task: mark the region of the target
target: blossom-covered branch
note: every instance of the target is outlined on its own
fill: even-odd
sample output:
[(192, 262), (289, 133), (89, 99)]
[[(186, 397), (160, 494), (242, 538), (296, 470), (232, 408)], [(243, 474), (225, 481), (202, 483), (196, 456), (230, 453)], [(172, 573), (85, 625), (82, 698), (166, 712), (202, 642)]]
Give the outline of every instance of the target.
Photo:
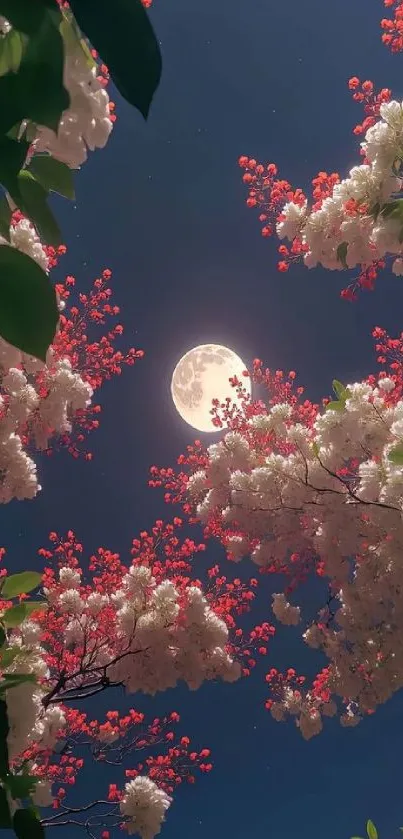
[[(113, 304), (110, 284), (111, 272), (106, 268), (89, 293), (74, 294), (75, 279), (70, 276), (56, 286), (60, 314), (58, 330), (44, 363), (17, 349), (0, 338), (0, 502), (5, 503), (13, 499), (33, 498), (40, 489), (36, 464), (31, 455), (37, 450), (51, 453), (55, 445), (65, 445), (73, 456), (78, 456), (87, 433), (98, 426), (100, 407), (91, 403), (94, 393), (108, 379), (121, 373), (123, 365), (133, 365), (144, 353), (133, 348), (124, 353), (114, 347), (124, 330), (120, 324), (107, 325), (119, 314), (119, 307)], [(11, 227), (11, 239), (13, 246), (30, 255), (47, 270), (55, 265), (64, 248), (44, 248), (40, 243), (31, 225), (18, 213), (14, 213)]]
[(324, 652), (329, 662), (310, 687), (292, 668), (286, 675), (272, 669), (266, 678), (272, 693), (267, 705), (276, 720), (293, 714), (303, 735), (308, 738), (322, 729), (322, 715), (340, 714), (343, 725), (354, 725), (403, 687), (403, 649), (401, 645), (403, 605), (400, 577), (403, 497), (403, 336), (392, 340), (379, 327), (373, 331), (380, 363), (390, 368), (363, 381), (345, 385), (334, 381), (334, 401), (324, 400), (322, 408), (302, 398), (303, 390), (294, 386), (295, 373), (270, 372), (256, 359), (252, 376), (255, 383), (266, 389), (267, 401), (251, 401), (238, 381), (239, 402), (229, 409), (217, 403), (214, 410), (218, 423), (228, 424), (221, 441), (204, 450), (199, 442), (178, 460), (182, 471), (152, 469), (152, 485), (166, 486), (166, 501), (184, 503), (187, 514), (204, 523), (206, 536), (217, 537), (227, 550), (228, 558), (236, 562), (249, 555), (265, 574), (284, 574), (285, 588), (273, 594), (273, 612), (279, 622), (290, 625), (302, 625), (300, 606), (290, 600), (298, 586), (311, 575), (322, 578), (325, 589), (324, 604), (314, 622), (301, 628), (305, 643)]
[[(241, 675), (248, 676), (258, 655), (265, 655), (274, 627), (267, 622), (244, 634), (238, 620), (253, 604), (257, 579), (246, 582), (220, 574), (216, 565), (205, 572), (206, 588), (194, 572), (194, 558), (205, 550), (205, 544), (179, 536), (183, 521), (177, 517), (170, 524), (157, 521), (150, 532), (144, 531), (132, 543), (130, 564), (125, 565), (117, 554), (100, 547), (85, 564), (82, 547), (71, 530), (64, 539), (51, 532), (50, 547), (38, 551), (47, 563), (42, 580), (44, 601), (28, 601), (23, 593), (18, 607), (5, 598), (16, 583), (3, 570), (0, 621), (7, 634), (7, 643), (0, 651), (0, 684), (5, 694), (9, 730), (7, 738), (9, 762), (15, 777), (28, 770), (30, 783), (36, 782), (30, 797), (40, 806), (54, 806), (58, 813), (43, 817), (47, 826), (79, 825), (92, 830), (100, 826), (100, 807), (107, 826), (126, 824), (145, 839), (151, 839), (158, 831), (176, 787), (183, 782), (194, 783), (196, 770), (207, 774), (212, 768), (209, 749), (194, 750), (188, 737), (175, 738), (174, 728), (180, 716), (175, 712), (146, 724), (143, 714), (131, 708), (127, 712), (109, 711), (104, 722), (90, 719), (80, 705), (92, 695), (116, 688), (153, 695), (183, 681), (193, 690), (207, 680), (236, 681)], [(73, 808), (65, 800), (67, 787), (73, 784), (88, 757), (111, 768), (123, 767), (126, 784), (111, 782), (105, 800)], [(135, 752), (146, 752), (140, 762), (132, 763)]]
[(278, 178), (275, 164), (264, 165), (244, 155), (238, 161), (244, 171), (243, 180), (248, 187), (247, 206), (260, 209), (259, 219), (262, 224), (262, 236), (269, 237), (276, 233), (279, 239), (288, 240), (289, 244), (280, 244), (278, 269), (284, 273), (293, 262), (301, 261), (308, 269), (320, 265), (331, 270), (358, 269), (358, 276), (342, 292), (343, 297), (355, 299), (359, 288), (372, 289), (380, 269), (393, 259), (392, 270), (397, 276), (403, 273), (403, 200), (401, 196), (403, 144), (403, 109), (401, 103), (391, 99), (391, 91), (385, 88), (375, 94), (373, 83), (353, 77), (348, 83), (355, 100), (364, 104), (365, 120), (354, 129), (356, 134), (366, 134), (361, 145), (362, 164), (354, 167), (343, 181), (337, 173), (319, 172), (312, 182), (313, 190), (311, 204), (302, 189), (294, 189), (287, 181)]

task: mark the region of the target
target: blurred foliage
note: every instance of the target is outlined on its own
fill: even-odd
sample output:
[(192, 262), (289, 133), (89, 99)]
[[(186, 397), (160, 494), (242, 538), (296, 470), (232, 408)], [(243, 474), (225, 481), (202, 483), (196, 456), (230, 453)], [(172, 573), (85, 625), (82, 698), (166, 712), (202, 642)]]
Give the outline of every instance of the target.
[[(112, 80), (122, 96), (146, 118), (161, 75), (161, 57), (158, 43), (146, 12), (140, 0), (72, 0), (69, 7), (60, 8), (56, 0), (0, 0), (0, 13), (12, 27), (0, 40), (0, 180), (4, 193), (0, 203), (0, 235), (9, 242), (12, 211), (17, 208), (29, 219), (44, 245), (57, 246), (62, 243), (62, 234), (48, 202), (50, 191), (74, 200), (73, 173), (66, 164), (54, 159), (50, 154), (30, 154), (30, 147), (38, 125), (57, 131), (61, 116), (70, 105), (70, 96), (64, 85), (65, 48), (71, 46), (82, 50), (88, 63), (94, 63), (86, 38), (108, 67)], [(0, 249), (0, 335), (21, 350), (43, 360), (55, 334), (57, 319), (57, 309), (55, 291), (46, 273), (29, 257), (4, 244)]]

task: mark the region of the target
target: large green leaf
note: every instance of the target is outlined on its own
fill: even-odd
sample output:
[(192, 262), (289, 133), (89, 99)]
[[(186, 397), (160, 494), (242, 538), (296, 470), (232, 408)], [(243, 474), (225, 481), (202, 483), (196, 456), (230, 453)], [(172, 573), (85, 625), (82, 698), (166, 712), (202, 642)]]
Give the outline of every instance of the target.
[(59, 316), (55, 292), (46, 274), (35, 261), (23, 253), (8, 245), (0, 245), (0, 335), (12, 345), (45, 362), (47, 349), (53, 341)]
[(36, 611), (41, 611), (47, 609), (47, 604), (43, 601), (25, 601), (15, 606), (11, 607), (4, 612), (2, 619), (3, 624), (8, 628), (14, 628), (20, 625), (25, 619), (29, 618), (32, 613)]
[(21, 62), (23, 51), (23, 42), (22, 37), (19, 31), (15, 29), (11, 29), (4, 37), (0, 38), (0, 76), (10, 72), (17, 72)]
[(19, 686), (24, 683), (36, 683), (36, 678), (34, 674), (30, 673), (10, 673), (12, 674), (5, 673), (0, 680), (0, 694), (4, 694), (4, 692), (12, 689)]
[(25, 95), (22, 90), (22, 86), (20, 77), (21, 69), (21, 65), (18, 74), (10, 73), (0, 76), (0, 100), (3, 106), (0, 110), (0, 133), (5, 134), (24, 119), (25, 115)]
[(48, 3), (42, 2), (42, 0), (0, 0), (0, 13), (17, 29), (28, 34), (30, 34), (38, 30), (43, 20)]
[(33, 792), (38, 781), (38, 777), (27, 774), (15, 775), (10, 774), (9, 776), (5, 778), (5, 783), (8, 788), (13, 799), (25, 799)]
[(45, 832), (35, 811), (31, 808), (29, 808), (16, 810), (13, 817), (13, 828), (18, 839), (45, 839)]
[[(24, 118), (56, 130), (62, 113), (69, 105), (71, 99), (63, 84), (64, 54), (63, 40), (59, 29), (62, 19), (62, 15), (50, 0), (41, 0), (40, 5), (46, 6), (51, 2), (51, 7), (45, 10), (39, 26), (29, 35), (18, 71), (0, 77), (0, 100), (2, 104), (0, 111), (0, 133), (6, 133)], [(32, 6), (38, 1), (29, 0)]]
[(19, 141), (5, 136), (0, 136), (0, 182), (17, 203), (16, 198), (18, 198), (18, 175), (25, 162), (29, 147), (29, 143), (24, 140)]
[(62, 236), (59, 227), (47, 202), (48, 196), (48, 192), (36, 179), (28, 170), (22, 170), (18, 176), (18, 180), (19, 200), (14, 199), (22, 211), (33, 223), (42, 242), (49, 245), (57, 246), (62, 243)]
[(161, 55), (157, 40), (146, 12), (140, 0), (105, 0), (101, 3), (97, 0), (70, 0), (70, 6), (81, 29), (108, 67), (115, 85), (123, 97), (147, 118), (150, 106), (161, 77)]
[(5, 599), (11, 599), (22, 594), (29, 593), (40, 585), (43, 576), (37, 572), (26, 571), (6, 577), (1, 588), (1, 597)]
[(6, 702), (0, 698), (0, 777), (3, 778), (9, 773), (9, 762), (7, 742), (7, 738), (9, 731), (9, 727)]
[(39, 124), (47, 126), (56, 130), (62, 113), (70, 105), (70, 97), (63, 84), (64, 66), (64, 49), (63, 40), (59, 29), (62, 18), (62, 14), (48, 12), (44, 18), (40, 28), (30, 40), (25, 51), (18, 75), (21, 81), (20, 90), (24, 98), (26, 112), (24, 116)]
[(11, 817), (6, 792), (4, 788), (0, 785), (0, 829), (4, 829), (12, 827)]
[(61, 162), (46, 154), (47, 155), (36, 155), (32, 157), (29, 166), (29, 171), (34, 175), (36, 179), (45, 189), (56, 192), (61, 195), (72, 200), (75, 199), (74, 183), (72, 171), (66, 164)]
[(0, 650), (0, 666), (2, 670), (10, 666), (14, 660), (21, 652), (21, 648), (18, 646), (11, 646), (4, 649)]

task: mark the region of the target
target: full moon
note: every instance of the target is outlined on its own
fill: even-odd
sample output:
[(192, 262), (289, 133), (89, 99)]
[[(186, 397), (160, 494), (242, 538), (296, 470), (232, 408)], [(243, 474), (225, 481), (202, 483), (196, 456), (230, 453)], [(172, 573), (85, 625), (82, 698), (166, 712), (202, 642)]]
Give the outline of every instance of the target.
[(246, 367), (244, 363), (238, 355), (230, 349), (216, 344), (207, 344), (198, 346), (190, 350), (180, 359), (173, 373), (171, 385), (171, 390), (173, 401), (178, 412), (183, 419), (196, 430), (204, 432), (214, 432), (219, 431), (212, 423), (212, 399), (218, 399), (221, 403), (228, 397), (234, 399), (235, 393), (228, 379), (236, 376), (242, 380), (245, 389), (250, 395), (251, 391), (251, 383), (249, 378), (242, 378), (242, 374)]

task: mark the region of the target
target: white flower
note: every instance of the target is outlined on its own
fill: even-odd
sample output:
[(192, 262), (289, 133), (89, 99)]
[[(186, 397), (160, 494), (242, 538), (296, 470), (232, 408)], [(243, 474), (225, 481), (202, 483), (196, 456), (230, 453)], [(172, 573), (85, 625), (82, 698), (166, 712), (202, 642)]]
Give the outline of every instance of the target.
[(285, 625), (297, 625), (300, 620), (300, 607), (293, 607), (285, 598), (284, 594), (280, 593), (281, 594), (273, 594), (273, 604), (272, 606), (273, 612), (278, 620)]
[(298, 726), (304, 739), (308, 740), (320, 733), (323, 727), (320, 713), (314, 709), (308, 709), (302, 712), (298, 721)]
[(56, 132), (44, 126), (38, 126), (34, 144), (36, 151), (47, 151), (55, 158), (65, 163), (71, 168), (77, 169), (87, 160), (87, 149), (104, 148), (113, 127), (109, 112), (109, 97), (97, 78), (97, 68), (89, 68), (86, 56), (80, 46), (65, 41), (64, 84), (70, 95), (70, 104), (68, 109), (63, 112)]
[(70, 588), (61, 593), (59, 597), (59, 602), (60, 608), (62, 612), (69, 613), (74, 615), (78, 615), (82, 613), (85, 605), (78, 591), (74, 589)]
[(149, 778), (145, 776), (139, 776), (126, 784), (123, 798), (120, 804), (120, 812), (125, 818), (127, 832), (131, 835), (137, 834), (143, 839), (151, 839), (160, 833), (162, 824), (165, 819), (165, 814), (171, 803), (172, 799)]
[(400, 257), (394, 260), (392, 267), (392, 272), (397, 276), (402, 276), (403, 274), (403, 259)]
[(287, 238), (291, 241), (298, 235), (307, 215), (307, 202), (302, 207), (292, 202), (287, 202), (282, 209), (282, 215), (286, 217), (276, 225), (277, 234), (280, 239)]
[(59, 580), (64, 589), (68, 590), (71, 589), (76, 589), (80, 587), (81, 577), (79, 573), (69, 566), (65, 566), (60, 569), (59, 574)]

